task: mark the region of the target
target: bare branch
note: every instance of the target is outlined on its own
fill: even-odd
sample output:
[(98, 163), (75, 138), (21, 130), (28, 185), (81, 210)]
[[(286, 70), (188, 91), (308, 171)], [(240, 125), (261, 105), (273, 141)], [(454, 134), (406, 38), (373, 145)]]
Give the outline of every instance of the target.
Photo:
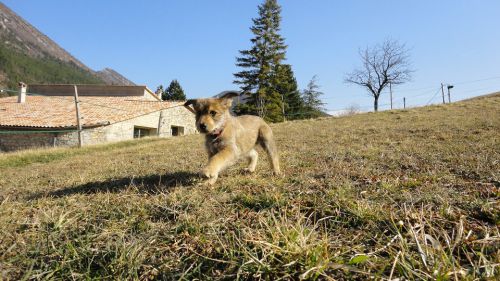
[(370, 95), (374, 97), (375, 101), (374, 106), (376, 112), (378, 108), (378, 99), (384, 88), (390, 84), (395, 85), (399, 85), (411, 80), (411, 74), (414, 72), (411, 68), (411, 64), (409, 60), (409, 52), (405, 44), (401, 44), (397, 41), (389, 40), (385, 40), (382, 44), (367, 48), (359, 51), (362, 64), (362, 68), (356, 69), (352, 72), (346, 75), (345, 82), (355, 84), (366, 88)]

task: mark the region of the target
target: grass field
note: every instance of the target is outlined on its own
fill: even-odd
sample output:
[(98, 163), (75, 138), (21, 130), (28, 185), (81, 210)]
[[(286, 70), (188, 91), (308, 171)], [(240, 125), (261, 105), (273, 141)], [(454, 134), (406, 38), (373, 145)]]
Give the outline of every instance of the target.
[(207, 161), (201, 135), (165, 139), (149, 139), (76, 149), (56, 149), (0, 154), (0, 279), (165, 279), (169, 280), (246, 279), (330, 279), (335, 280), (396, 279), (461, 280), (494, 279), (500, 275), (499, 197), (500, 177), (500, 94), (448, 105), (273, 124), (285, 177), (272, 177), (263, 152), (256, 173), (252, 175), (242, 173), (243, 164), (230, 168), (212, 188), (201, 185), (197, 173)]

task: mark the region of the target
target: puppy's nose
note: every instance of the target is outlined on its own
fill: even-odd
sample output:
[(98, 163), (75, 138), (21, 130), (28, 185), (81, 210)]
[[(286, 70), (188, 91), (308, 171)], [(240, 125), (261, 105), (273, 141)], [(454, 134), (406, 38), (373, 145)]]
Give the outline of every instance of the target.
[(202, 124), (204, 123), (200, 124), (200, 128), (202, 131), (206, 131), (207, 127), (206, 128), (206, 124)]

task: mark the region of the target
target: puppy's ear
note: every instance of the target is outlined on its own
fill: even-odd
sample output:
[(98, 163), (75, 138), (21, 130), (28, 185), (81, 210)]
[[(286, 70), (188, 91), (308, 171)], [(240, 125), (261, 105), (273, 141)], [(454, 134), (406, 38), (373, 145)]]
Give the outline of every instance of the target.
[(219, 98), (224, 99), (231, 99), (237, 96), (239, 96), (240, 93), (236, 91), (226, 91), (221, 93), (221, 97)]
[[(191, 99), (187, 100), (184, 104), (185, 107), (193, 113), (196, 114), (197, 109), (197, 105), (198, 101), (195, 99)], [(193, 105), (193, 108), (190, 107), (190, 105)], [(193, 109), (194, 107), (194, 111)]]
[(198, 102), (197, 101), (196, 99), (191, 99), (187, 100), (184, 104), (184, 106), (194, 105)]
[(239, 92), (235, 91), (226, 91), (221, 93), (221, 97), (219, 98), (224, 105), (228, 108), (230, 108), (232, 104), (232, 99), (235, 97), (239, 96)]

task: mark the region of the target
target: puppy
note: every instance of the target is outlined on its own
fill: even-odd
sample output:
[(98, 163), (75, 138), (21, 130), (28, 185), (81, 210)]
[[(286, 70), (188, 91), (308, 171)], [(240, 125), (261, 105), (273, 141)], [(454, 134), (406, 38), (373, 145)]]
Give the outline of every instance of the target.
[(198, 130), (205, 135), (206, 139), (205, 143), (209, 158), (207, 167), (202, 171), (202, 175), (206, 177), (208, 185), (213, 185), (217, 180), (219, 173), (226, 168), (242, 158), (246, 158), (248, 162), (248, 166), (245, 170), (249, 172), (254, 172), (257, 164), (258, 154), (255, 148), (257, 144), (261, 145), (268, 155), (275, 175), (281, 174), (279, 164), (278, 152), (273, 137), (272, 131), (268, 124), (260, 117), (249, 115), (245, 115), (236, 117), (231, 115), (230, 110), (233, 98), (239, 95), (237, 92), (230, 91), (225, 93), (219, 98), (191, 99), (186, 102), (185, 106), (192, 105), (196, 114), (196, 125)]

